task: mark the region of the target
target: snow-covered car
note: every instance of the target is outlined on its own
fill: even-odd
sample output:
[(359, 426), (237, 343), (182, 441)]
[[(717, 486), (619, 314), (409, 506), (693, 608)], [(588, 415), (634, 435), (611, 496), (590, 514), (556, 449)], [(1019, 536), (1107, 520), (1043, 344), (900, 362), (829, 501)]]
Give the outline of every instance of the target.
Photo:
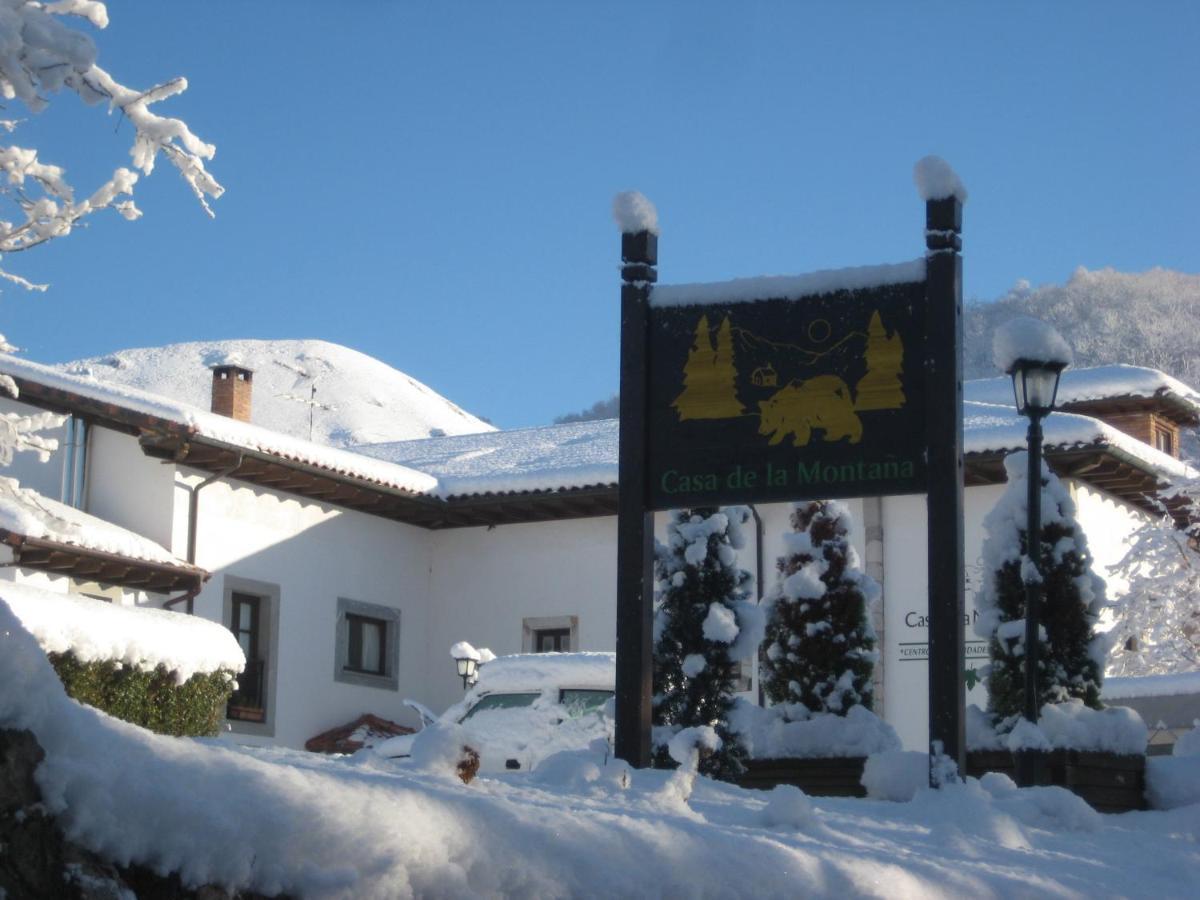
[[(597, 739), (611, 740), (615, 671), (615, 653), (576, 653), (518, 654), (496, 658), (479, 667), (478, 680), (461, 701), (437, 716), (416, 702), (405, 702), (420, 713), (425, 726), (436, 723), (462, 726), (471, 745), (481, 753), (481, 769), (486, 771), (531, 770), (544, 758), (559, 751), (585, 749)], [(398, 736), (375, 746), (375, 752), (387, 758), (409, 757), (418, 734)]]

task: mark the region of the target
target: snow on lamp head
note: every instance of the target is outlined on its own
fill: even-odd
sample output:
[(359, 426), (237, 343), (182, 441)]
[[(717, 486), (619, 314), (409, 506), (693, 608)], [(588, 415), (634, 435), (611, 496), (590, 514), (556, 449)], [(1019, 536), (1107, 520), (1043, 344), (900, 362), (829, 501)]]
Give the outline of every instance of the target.
[(1019, 415), (1040, 418), (1054, 410), (1061, 372), (1070, 364), (1072, 357), (1070, 348), (1057, 330), (1048, 324), (1029, 317), (1017, 317), (998, 328), (994, 336), (993, 353), (995, 363), (1012, 378), (1015, 404)]
[(474, 684), (478, 678), (478, 667), (484, 660), (484, 653), (488, 659), (494, 658), (488, 650), (481, 651), (477, 650), (465, 640), (456, 643), (451, 647), (450, 654), (456, 663), (457, 674), (462, 678), (464, 690)]

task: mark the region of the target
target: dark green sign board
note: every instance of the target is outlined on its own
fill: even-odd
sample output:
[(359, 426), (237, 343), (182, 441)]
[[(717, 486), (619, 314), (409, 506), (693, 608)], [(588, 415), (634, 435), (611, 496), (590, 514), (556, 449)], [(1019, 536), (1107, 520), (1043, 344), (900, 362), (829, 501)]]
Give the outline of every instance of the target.
[(840, 291), (801, 298), (686, 305), (657, 306), (651, 289), (647, 335), (647, 506), (658, 510), (704, 504), (921, 493), (926, 490), (925, 377), (925, 281)]

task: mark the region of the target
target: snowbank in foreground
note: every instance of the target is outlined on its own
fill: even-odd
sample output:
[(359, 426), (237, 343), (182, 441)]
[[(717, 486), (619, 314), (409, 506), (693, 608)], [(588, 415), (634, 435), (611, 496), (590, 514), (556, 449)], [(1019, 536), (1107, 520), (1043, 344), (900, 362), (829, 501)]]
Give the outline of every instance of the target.
[(211, 882), (303, 897), (665, 897), (806, 896), (823, 897), (1190, 896), (1200, 858), (1200, 805), (1164, 812), (1096, 816), (1057, 794), (1010, 790), (1001, 782), (919, 792), (911, 803), (803, 798), (793, 791), (753, 793), (699, 779), (687, 803), (669, 772), (627, 770), (598, 756), (561, 760), (537, 780), (518, 775), (478, 779), (469, 786), (363, 753), (347, 759), (275, 750), (235, 749), (212, 740), (176, 739), (153, 734), (68, 700), (37, 645), (0, 602), (0, 726), (32, 729), (47, 753), (37, 775), (47, 806), (61, 820), (70, 838), (117, 861), (135, 860), (161, 871), (179, 871), (187, 884)]
[(83, 663), (109, 660), (144, 671), (152, 671), (161, 664), (181, 684), (197, 673), (208, 673), (223, 669), (237, 674), (245, 668), (245, 656), (231, 632), (217, 623), (197, 617), (160, 609), (118, 606), (83, 596), (54, 593), (22, 584), (0, 585), (0, 595), (46, 653), (71, 653)]

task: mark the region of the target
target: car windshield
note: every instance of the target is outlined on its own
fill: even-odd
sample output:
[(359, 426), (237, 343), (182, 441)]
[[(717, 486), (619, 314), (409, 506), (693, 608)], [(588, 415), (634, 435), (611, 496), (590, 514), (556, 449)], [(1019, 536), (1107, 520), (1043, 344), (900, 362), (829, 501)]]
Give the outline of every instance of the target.
[(495, 693), (483, 696), (468, 711), (461, 721), (466, 721), (477, 713), (492, 710), (518, 708), (531, 706), (541, 693)]
[(609, 690), (581, 689), (562, 689), (560, 699), (560, 703), (566, 710), (569, 716), (573, 718), (589, 714), (598, 713), (609, 699), (614, 696), (614, 692)]

